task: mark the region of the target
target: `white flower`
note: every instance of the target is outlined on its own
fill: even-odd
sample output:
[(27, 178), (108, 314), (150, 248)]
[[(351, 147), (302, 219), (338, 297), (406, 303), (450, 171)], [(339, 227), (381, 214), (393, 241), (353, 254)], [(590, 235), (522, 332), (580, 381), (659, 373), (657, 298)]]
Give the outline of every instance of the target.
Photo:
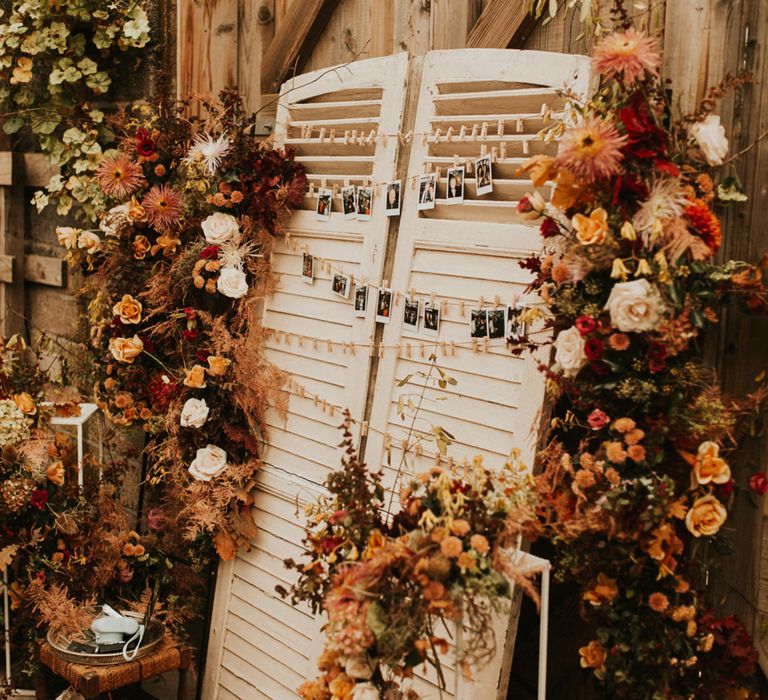
[(655, 182), (652, 186), (647, 199), (643, 202), (633, 218), (632, 223), (636, 230), (645, 233), (653, 227), (655, 222), (678, 217), (682, 215), (686, 200), (682, 191), (680, 179), (675, 178), (664, 178)]
[(366, 680), (370, 679), (373, 674), (373, 670), (365, 656), (355, 656), (347, 659), (345, 666), (345, 673), (352, 678)]
[(209, 413), (209, 407), (204, 399), (189, 398), (185, 403), (181, 411), (180, 422), (181, 426), (186, 427), (200, 428), (207, 420)]
[(119, 229), (131, 223), (131, 221), (128, 215), (129, 209), (129, 204), (122, 204), (111, 208), (107, 213), (100, 221), (100, 228), (107, 236), (118, 237)]
[(10, 399), (0, 400), (0, 449), (7, 444), (16, 444), (29, 438), (30, 434), (27, 420), (23, 413), (18, 407), (14, 401)]
[(239, 225), (237, 219), (232, 215), (220, 212), (209, 215), (201, 224), (205, 239), (209, 244), (216, 245), (220, 245), (231, 240), (238, 241), (240, 234)]
[(720, 116), (711, 114), (702, 121), (696, 123), (690, 127), (689, 132), (701, 149), (709, 165), (713, 166), (722, 164), (724, 158), (728, 152), (729, 144), (725, 134), (725, 130), (720, 121)]
[(357, 684), (354, 689), (352, 695), (352, 700), (380, 700), (379, 690), (371, 683), (365, 683), (361, 684)]
[(654, 330), (659, 324), (664, 309), (664, 305), (658, 290), (645, 279), (639, 279), (631, 281), (614, 284), (605, 307), (610, 313), (612, 326), (623, 332), (640, 332)]
[(196, 453), (196, 457), (189, 466), (188, 470), (193, 477), (200, 481), (209, 481), (214, 477), (221, 473), (227, 466), (227, 454), (223, 449), (215, 445), (208, 444), (203, 448), (199, 448)]
[(195, 138), (184, 162), (190, 164), (200, 161), (204, 162), (207, 170), (210, 175), (214, 175), (218, 169), (222, 159), (229, 153), (231, 146), (231, 142), (224, 133), (215, 139), (211, 135), (205, 134), (198, 134)]
[(101, 250), (102, 242), (99, 236), (95, 233), (91, 231), (84, 231), (80, 233), (77, 244), (79, 249), (85, 249), (88, 254), (91, 255), (96, 253)]
[(245, 273), (241, 269), (229, 267), (231, 268), (222, 268), (217, 283), (217, 290), (223, 295), (234, 299), (238, 299), (246, 295), (248, 291), (248, 286)]
[(76, 228), (70, 227), (60, 226), (56, 228), (56, 233), (59, 244), (68, 249), (74, 248), (77, 244), (79, 233), (80, 235), (81, 230)]
[(576, 376), (580, 370), (587, 362), (587, 358), (585, 352), (585, 342), (583, 338), (576, 327), (571, 327), (558, 335), (555, 341), (555, 360), (559, 365), (565, 376), (570, 377)]

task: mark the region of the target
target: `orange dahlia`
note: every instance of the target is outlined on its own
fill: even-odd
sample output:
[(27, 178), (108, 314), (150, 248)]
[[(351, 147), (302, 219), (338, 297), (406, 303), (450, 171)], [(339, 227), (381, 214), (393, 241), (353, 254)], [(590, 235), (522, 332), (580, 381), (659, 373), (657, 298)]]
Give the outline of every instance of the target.
[(708, 247), (714, 252), (718, 250), (721, 244), (722, 232), (720, 220), (711, 210), (706, 201), (695, 197), (685, 208), (685, 214), (690, 223)]
[(148, 222), (158, 230), (166, 231), (178, 225), (182, 212), (182, 199), (179, 193), (166, 184), (153, 186), (147, 194), (141, 203), (145, 210)]
[(143, 172), (141, 166), (129, 159), (126, 154), (122, 153), (117, 156), (103, 159), (96, 174), (97, 180), (102, 190), (106, 195), (119, 199), (124, 199), (137, 190), (144, 184)]
[(614, 33), (604, 38), (596, 47), (593, 56), (593, 64), (596, 71), (608, 78), (621, 76), (626, 85), (632, 85), (638, 80), (643, 78), (646, 72), (654, 76), (658, 74), (660, 63), (660, 56), (655, 41), (649, 36), (630, 27), (627, 31)]

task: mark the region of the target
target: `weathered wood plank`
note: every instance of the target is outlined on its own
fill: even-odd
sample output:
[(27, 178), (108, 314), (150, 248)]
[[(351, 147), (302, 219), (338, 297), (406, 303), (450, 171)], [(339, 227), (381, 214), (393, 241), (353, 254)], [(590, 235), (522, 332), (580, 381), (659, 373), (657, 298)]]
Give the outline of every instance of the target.
[(4, 152), (0, 152), (0, 186), (10, 186), (12, 183), (12, 154), (6, 151)]
[(319, 36), (336, 7), (338, 0), (304, 0), (300, 2), (295, 2), (288, 7), (281, 25), (277, 26), (275, 34), (263, 58), (262, 67), (262, 92), (275, 92), (290, 73), (294, 66), (299, 66), (307, 57), (314, 40)]
[(533, 24), (533, 20), (529, 12), (530, 4), (527, 0), (492, 0), (486, 6), (472, 28), (467, 39), (467, 48), (507, 48), (524, 28)]
[(395, 2), (393, 37), (393, 52), (406, 51), (412, 56), (422, 56), (430, 49), (430, 6), (422, 2)]
[(436, 50), (443, 49), (466, 48), (467, 44), (467, 38), (471, 29), (480, 15), (481, 3), (476, 0), (433, 0), (431, 4), (431, 48)]
[(388, 55), (393, 52), (393, 36), (396, 0), (379, 0), (371, 3), (370, 11), (371, 43), (368, 55), (371, 57), (383, 56)]
[(332, 14), (327, 19), (327, 23), (314, 44), (302, 70), (306, 72), (327, 67), (348, 63), (352, 61), (369, 57), (371, 52), (372, 36), (374, 32), (371, 21), (373, 9), (377, 4), (384, 7), (388, 0), (339, 0)]
[(63, 287), (65, 282), (65, 269), (64, 260), (57, 258), (47, 256), (35, 255), (25, 255), (24, 278), (26, 282), (41, 284), (56, 287)]
[(244, 99), (245, 108), (249, 112), (255, 112), (261, 105), (261, 80), (262, 58), (274, 34), (274, 13), (271, 21), (264, 21), (258, 13), (272, 12), (270, 3), (239, 2), (237, 86)]
[(25, 206), (24, 185), (25, 170), (23, 155), (14, 153), (12, 157), (12, 186), (3, 187), (0, 193), (0, 253), (13, 258), (13, 269), (12, 282), (0, 285), (0, 333), (7, 337), (13, 334), (23, 332), (25, 311), (24, 268), (24, 210)]
[[(52, 165), (46, 155), (42, 153), (23, 153), (24, 169), (24, 182), (27, 187), (45, 187), (49, 182), (51, 178), (59, 172), (58, 166)], [(2, 157), (6, 154), (0, 154)]]
[(14, 257), (6, 255), (0, 255), (0, 283), (7, 284), (13, 284)]

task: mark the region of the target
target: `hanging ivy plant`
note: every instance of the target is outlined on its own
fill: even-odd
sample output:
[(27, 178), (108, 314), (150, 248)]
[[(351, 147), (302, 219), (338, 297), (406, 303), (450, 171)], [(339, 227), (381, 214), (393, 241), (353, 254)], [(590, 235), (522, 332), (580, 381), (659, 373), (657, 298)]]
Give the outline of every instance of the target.
[(141, 52), (151, 39), (145, 0), (8, 0), (0, 3), (0, 106), (5, 134), (16, 134), (27, 128), (36, 136), (41, 148), (62, 171), (52, 179), (44, 191), (36, 193), (34, 201), (40, 211), (52, 202), (57, 204), (58, 213), (65, 216), (77, 202), (79, 216), (93, 220), (101, 206), (100, 190), (91, 180), (104, 151), (115, 139), (105, 124), (105, 113), (100, 107), (109, 97), (119, 70), (129, 60), (140, 60)]

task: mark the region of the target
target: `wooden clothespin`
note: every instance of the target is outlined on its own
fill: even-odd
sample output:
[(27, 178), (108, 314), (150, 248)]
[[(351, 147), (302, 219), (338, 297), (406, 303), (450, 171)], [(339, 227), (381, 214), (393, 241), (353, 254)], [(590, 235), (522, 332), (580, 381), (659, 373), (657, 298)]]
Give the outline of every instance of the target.
[(471, 341), (471, 346), (474, 353), (477, 353), (479, 349), (477, 339), (473, 338)]
[(441, 301), (441, 305), (440, 312), (441, 317), (445, 317), (447, 315), (448, 309), (448, 301), (444, 299), (444, 300)]
[(471, 140), (476, 142), (478, 133), (479, 127), (477, 123), (474, 123), (472, 127), (471, 134)]
[(387, 145), (387, 134), (385, 133), (380, 133), (378, 134), (381, 140), (382, 146), (386, 147)]
[(496, 309), (500, 306), (501, 303), (499, 294), (494, 297), (493, 304), (493, 308)]
[(355, 128), (351, 132), (351, 139), (353, 143), (357, 140), (358, 132)]
[(361, 437), (365, 437), (368, 433), (369, 427), (368, 421), (363, 421), (361, 424), (360, 433)]
[(442, 131), (440, 127), (438, 127), (434, 133), (432, 141), (433, 143), (437, 143), (438, 142), (440, 138), (441, 132)]
[(499, 119), (497, 123), (497, 135), (499, 136), (503, 136), (505, 132), (505, 122), (503, 119)]
[(485, 139), (487, 136), (488, 127), (488, 123), (484, 121), (483, 123), (482, 121), (481, 131), (481, 135), (480, 133), (481, 138)]
[(399, 292), (395, 291), (394, 296), (393, 304), (396, 308), (399, 305), (401, 296)]
[(442, 340), (439, 344), (440, 349), (441, 353), (443, 356), (447, 356), (446, 343)]
[(331, 339), (327, 339), (326, 342), (326, 347), (328, 352), (332, 352), (333, 350), (333, 342)]
[(480, 296), (479, 301), (479, 308), (482, 309), (485, 303), (484, 297), (482, 296)]
[(405, 353), (407, 358), (411, 360), (412, 354), (412, 347), (410, 343), (406, 343), (405, 346)]
[(349, 143), (350, 137), (350, 132), (349, 130), (345, 130), (344, 135), (344, 143), (345, 145)]
[(487, 147), (485, 143), (482, 143), (480, 149), (480, 156), (482, 157), (486, 155), (487, 153)]
[(460, 129), (459, 138), (460, 141), (464, 142), (466, 138), (466, 125), (462, 124)]
[(419, 346), (419, 354), (421, 358), (425, 358), (425, 345), (422, 341)]
[(522, 151), (524, 155), (528, 155), (530, 151), (529, 141), (527, 139), (522, 141)]
[(335, 182), (332, 187), (332, 198), (335, 199), (338, 197), (338, 186)]
[(453, 126), (449, 126), (447, 130), (446, 137), (446, 141), (452, 141), (453, 137)]
[(495, 163), (497, 159), (497, 150), (496, 146), (492, 146), (491, 151), (491, 163)]
[(461, 317), (464, 318), (466, 315), (466, 311), (465, 302), (462, 300), (460, 300), (459, 305), (459, 312)]
[(487, 337), (483, 339), (483, 344), (482, 349), (484, 353), (488, 352), (489, 343), (489, 339)]
[(459, 166), (459, 160), (460, 162), (459, 156), (458, 154), (454, 154), (453, 167), (455, 168)]
[(507, 143), (502, 141), (499, 145), (499, 150), (501, 159), (506, 159), (507, 155), (506, 153)]
[(313, 339), (312, 343), (312, 347), (313, 351), (318, 351), (319, 347), (319, 344), (317, 339)]
[(310, 198), (314, 196), (315, 192), (315, 183), (310, 181), (308, 191), (308, 195)]
[(519, 118), (516, 121), (516, 129), (517, 133), (523, 133), (524, 129), (524, 124), (523, 119)]
[(450, 341), (451, 355), (454, 356), (456, 355), (456, 345), (455, 341)]
[(325, 140), (326, 127), (321, 127), (319, 133), (319, 139), (322, 144)]

